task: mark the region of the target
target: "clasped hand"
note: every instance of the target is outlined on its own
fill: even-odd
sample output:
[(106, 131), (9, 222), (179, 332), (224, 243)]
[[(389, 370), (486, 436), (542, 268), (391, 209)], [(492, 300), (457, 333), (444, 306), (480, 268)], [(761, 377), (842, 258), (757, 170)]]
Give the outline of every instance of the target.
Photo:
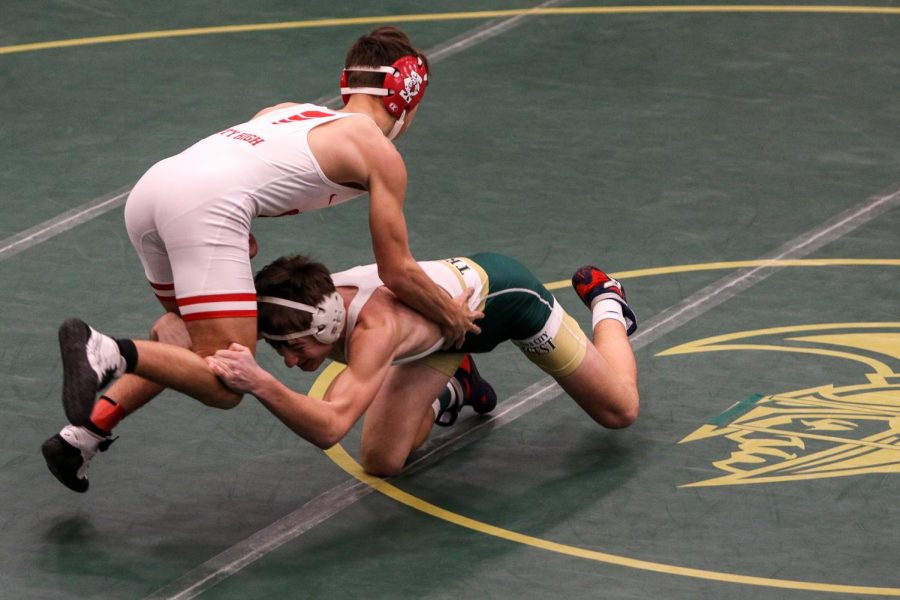
[(204, 358), (213, 372), (227, 387), (237, 392), (253, 394), (263, 380), (270, 375), (259, 366), (249, 348), (237, 343), (231, 343), (228, 349), (219, 350), (213, 355)]

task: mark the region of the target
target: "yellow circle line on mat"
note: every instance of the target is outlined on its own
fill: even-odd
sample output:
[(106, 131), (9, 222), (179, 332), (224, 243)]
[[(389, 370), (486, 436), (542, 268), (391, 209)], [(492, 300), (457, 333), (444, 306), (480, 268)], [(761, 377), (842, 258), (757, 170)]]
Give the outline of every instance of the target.
[[(453, 524), (494, 537), (548, 551), (584, 559), (654, 572), (723, 582), (797, 590), (866, 595), (900, 596), (900, 588), (862, 586), (759, 577), (678, 566), (590, 550), (526, 535), (463, 516), (423, 500), (402, 490), (385, 480), (369, 475), (339, 444), (326, 451), (326, 455), (348, 474), (386, 496), (413, 509)], [(900, 266), (900, 259), (856, 259), (837, 258), (831, 259), (769, 260), (738, 261), (682, 265), (620, 272), (614, 275), (622, 279), (698, 271), (766, 266), (777, 267), (865, 266)], [(332, 362), (316, 380), (310, 390), (310, 396), (321, 399), (331, 383), (345, 366)]]
[(662, 5), (658, 6), (617, 6), (540, 8), (395, 15), (313, 19), (309, 20), (205, 27), (140, 32), (30, 43), (0, 47), (0, 54), (6, 54), (78, 46), (180, 37), (297, 29), (366, 25), (463, 20), (478, 20), (514, 17), (524, 15), (547, 16), (563, 16), (601, 14), (714, 13), (807, 13), (830, 14), (877, 14), (900, 15), (900, 7), (819, 5), (721, 5), (697, 6)]
[[(900, 259), (863, 259), (833, 258), (831, 259), (811, 259), (755, 260), (702, 263), (642, 269), (609, 273), (615, 279), (630, 279), (643, 277), (703, 271), (764, 267), (806, 267), (855, 266), (900, 266)], [(550, 290), (563, 288), (571, 285), (570, 280), (559, 280), (544, 285)]]
[(488, 524), (444, 509), (401, 490), (387, 481), (367, 474), (342, 446), (338, 445), (326, 451), (328, 457), (346, 472), (389, 498), (416, 510), (462, 527), (499, 538), (540, 549), (580, 558), (627, 567), (656, 572), (723, 582), (800, 590), (855, 594), (900, 596), (900, 588), (872, 587), (765, 578), (677, 566), (631, 558), (577, 547), (545, 540)]

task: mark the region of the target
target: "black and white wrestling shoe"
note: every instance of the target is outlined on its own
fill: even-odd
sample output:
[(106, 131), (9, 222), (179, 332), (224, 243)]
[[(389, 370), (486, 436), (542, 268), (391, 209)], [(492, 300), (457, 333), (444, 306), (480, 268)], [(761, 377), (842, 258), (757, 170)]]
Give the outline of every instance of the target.
[(111, 380), (125, 374), (126, 362), (120, 351), (116, 340), (93, 329), (80, 319), (70, 318), (63, 322), (59, 329), (59, 342), (63, 365), (63, 377), (62, 400), (66, 416), (72, 425), (86, 427), (89, 423), (97, 392), (105, 387)]
[(50, 471), (66, 487), (80, 493), (86, 492), (89, 487), (87, 472), (90, 461), (98, 450), (102, 452), (107, 450), (115, 438), (103, 437), (81, 426), (67, 425), (57, 434), (46, 440), (40, 448)]

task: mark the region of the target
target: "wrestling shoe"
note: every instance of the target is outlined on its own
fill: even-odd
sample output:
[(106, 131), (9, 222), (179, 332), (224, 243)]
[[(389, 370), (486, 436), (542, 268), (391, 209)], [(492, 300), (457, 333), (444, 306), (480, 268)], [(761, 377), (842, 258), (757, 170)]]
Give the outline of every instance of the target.
[(452, 426), (456, 421), (462, 406), (471, 406), (477, 414), (487, 414), (495, 408), (497, 403), (497, 396), (491, 385), (481, 377), (470, 355), (466, 355), (464, 359), (449, 382), (448, 387), (441, 395), (440, 400), (441, 407), (435, 419), (436, 424), (442, 426)]
[(66, 487), (80, 493), (86, 492), (90, 486), (87, 477), (87, 470), (91, 460), (98, 450), (102, 452), (107, 450), (110, 445), (116, 438), (103, 437), (92, 432), (83, 427), (68, 425), (57, 434), (46, 440), (40, 448), (50, 471)]
[(629, 336), (637, 330), (636, 315), (627, 303), (625, 291), (621, 283), (594, 266), (587, 265), (578, 269), (572, 277), (572, 285), (578, 295), (589, 309), (593, 309), (593, 305), (600, 300), (607, 299), (613, 299), (621, 305), (624, 318), (626, 322), (626, 331)]
[(94, 330), (81, 320), (72, 318), (63, 322), (59, 329), (59, 342), (63, 365), (63, 379), (62, 400), (66, 416), (71, 424), (84, 427), (89, 425), (96, 394), (114, 378), (121, 376), (125, 371), (126, 363), (115, 340)]

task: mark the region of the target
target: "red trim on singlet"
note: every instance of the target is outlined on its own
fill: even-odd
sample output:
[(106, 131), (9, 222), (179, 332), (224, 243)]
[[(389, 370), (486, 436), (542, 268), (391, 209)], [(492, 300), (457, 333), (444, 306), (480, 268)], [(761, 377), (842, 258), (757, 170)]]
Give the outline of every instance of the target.
[(152, 282), (148, 282), (151, 287), (156, 290), (165, 291), (171, 291), (175, 289), (174, 283), (162, 284)]
[(178, 306), (186, 306), (195, 304), (217, 302), (244, 302), (248, 301), (252, 302), (256, 301), (256, 293), (233, 293), (231, 294), (218, 294), (181, 298), (177, 299)]
[(223, 318), (246, 317), (257, 317), (257, 310), (226, 310), (224, 311), (210, 311), (186, 315), (182, 315), (182, 319), (185, 321), (190, 321)]

